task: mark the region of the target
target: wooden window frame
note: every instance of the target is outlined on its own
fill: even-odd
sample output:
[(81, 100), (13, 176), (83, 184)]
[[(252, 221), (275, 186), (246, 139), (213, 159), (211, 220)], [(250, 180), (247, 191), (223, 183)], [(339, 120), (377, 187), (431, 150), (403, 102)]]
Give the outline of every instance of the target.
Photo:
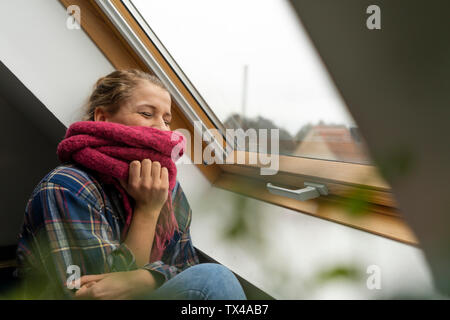
[[(402, 217), (389, 187), (374, 166), (351, 163), (279, 155), (279, 172), (275, 175), (260, 175), (261, 163), (253, 164), (249, 162), (250, 152), (234, 151), (227, 156), (236, 160), (241, 152), (246, 160), (243, 164), (195, 164), (209, 181), (214, 186), (246, 196), (323, 219), (338, 223), (410, 245), (419, 246), (417, 239)], [(135, 51), (94, 0), (59, 0), (64, 6), (75, 5), (79, 6), (81, 11), (81, 27), (116, 69), (127, 68), (135, 68), (154, 73)], [(144, 31), (120, 0), (110, 1), (125, 20), (171, 81), (207, 128), (217, 129), (197, 101), (158, 49), (147, 36)], [(267, 182), (294, 189), (301, 188), (306, 180), (312, 182), (326, 183), (331, 195), (303, 202), (269, 193), (266, 186)], [(186, 128), (194, 138), (194, 126), (174, 98), (172, 104), (172, 130)], [(352, 214), (348, 205), (360, 191), (370, 195), (362, 214)], [(190, 143), (190, 154), (194, 155), (194, 143)], [(202, 141), (202, 148), (206, 147), (206, 143)]]

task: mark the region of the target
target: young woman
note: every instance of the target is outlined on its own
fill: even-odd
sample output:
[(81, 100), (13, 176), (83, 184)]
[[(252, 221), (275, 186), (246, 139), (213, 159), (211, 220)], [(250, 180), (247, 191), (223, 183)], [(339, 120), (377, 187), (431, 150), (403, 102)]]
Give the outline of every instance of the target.
[[(171, 96), (159, 79), (140, 70), (117, 70), (98, 80), (87, 104), (83, 121), (73, 124), (58, 147), (58, 155), (62, 164), (47, 174), (37, 185), (28, 202), (17, 251), (19, 266), (16, 276), (23, 278), (25, 298), (116, 299), (246, 299), (245, 295), (237, 279), (231, 271), (221, 265), (209, 263), (200, 264), (190, 237), (191, 210), (180, 184), (176, 179), (176, 168), (171, 160), (162, 165), (162, 153), (152, 153), (159, 161), (144, 157), (150, 151), (147, 142), (162, 152), (172, 146), (167, 138), (170, 132), (171, 110)], [(126, 161), (125, 174), (118, 176), (120, 164)], [(75, 280), (80, 276), (79, 289)]]

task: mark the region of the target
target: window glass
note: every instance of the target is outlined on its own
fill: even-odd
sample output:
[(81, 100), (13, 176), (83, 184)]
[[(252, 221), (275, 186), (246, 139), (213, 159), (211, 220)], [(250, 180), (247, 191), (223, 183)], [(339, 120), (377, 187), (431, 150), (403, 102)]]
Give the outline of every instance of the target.
[(323, 64), (289, 3), (282, 0), (217, 1), (205, 0), (166, 0), (162, 1), (132, 0), (133, 4), (217, 117), (226, 128), (263, 129), (279, 128), (279, 154), (358, 163), (368, 163), (369, 159), (356, 125), (346, 108)]

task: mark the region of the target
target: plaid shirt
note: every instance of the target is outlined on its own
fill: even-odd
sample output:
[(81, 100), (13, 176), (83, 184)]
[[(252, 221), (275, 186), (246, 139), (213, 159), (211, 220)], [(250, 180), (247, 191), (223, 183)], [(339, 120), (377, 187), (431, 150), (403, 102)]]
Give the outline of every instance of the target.
[[(95, 173), (86, 168), (82, 169), (73, 163), (64, 163), (53, 170), (42, 179), (34, 190), (27, 204), (22, 228), (18, 238), (17, 261), (19, 266), (16, 271), (16, 276), (23, 279), (25, 298), (59, 298), (73, 298), (73, 292), (67, 288), (66, 281), (73, 271), (67, 271), (71, 264), (79, 267), (82, 275), (134, 270), (138, 268), (133, 254), (120, 237), (121, 231), (125, 224), (125, 214), (120, 193), (114, 186), (104, 184), (95, 178)], [(172, 194), (174, 212), (181, 232), (176, 232), (166, 248), (160, 261), (149, 263), (143, 267), (154, 275), (158, 286), (187, 268), (200, 262), (193, 246), (190, 235), (190, 225), (192, 212), (178, 180)]]

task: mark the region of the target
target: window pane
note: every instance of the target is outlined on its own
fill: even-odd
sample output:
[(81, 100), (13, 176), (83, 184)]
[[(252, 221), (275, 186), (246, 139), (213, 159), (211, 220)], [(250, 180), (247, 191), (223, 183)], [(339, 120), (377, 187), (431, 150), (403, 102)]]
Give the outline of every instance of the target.
[(355, 124), (333, 84), (325, 68), (288, 2), (283, 0), (225, 1), (197, 0), (186, 1), (178, 0), (152, 1), (144, 0), (133, 0), (132, 2), (162, 43), (226, 128), (280, 128), (280, 154), (359, 163), (369, 163), (368, 157)]

